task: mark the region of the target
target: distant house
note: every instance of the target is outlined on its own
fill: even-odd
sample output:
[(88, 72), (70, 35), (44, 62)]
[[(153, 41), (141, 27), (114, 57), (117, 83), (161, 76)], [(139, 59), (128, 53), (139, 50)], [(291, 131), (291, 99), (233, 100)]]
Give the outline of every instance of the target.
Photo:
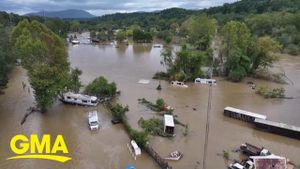
[(253, 160), (254, 164), (254, 168), (257, 169), (287, 169), (287, 162), (285, 157), (282, 157), (274, 155), (271, 155), (267, 156), (251, 156), (250, 158)]
[(172, 115), (169, 115), (165, 114), (164, 117), (164, 132), (170, 134), (174, 134), (175, 128), (174, 119)]

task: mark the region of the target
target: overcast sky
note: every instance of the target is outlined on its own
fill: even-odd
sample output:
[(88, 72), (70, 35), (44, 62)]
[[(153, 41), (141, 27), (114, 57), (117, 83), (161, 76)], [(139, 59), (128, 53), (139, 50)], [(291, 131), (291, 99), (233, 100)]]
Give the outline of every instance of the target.
[(55, 11), (69, 9), (80, 9), (85, 10), (95, 15), (99, 16), (105, 14), (120, 12), (150, 11), (160, 10), (173, 7), (177, 7), (189, 9), (201, 9), (210, 7), (215, 6), (219, 6), (225, 3), (232, 3), (238, 0), (0, 0), (0, 11), (15, 12), (13, 13), (24, 14), (32, 12), (44, 11)]

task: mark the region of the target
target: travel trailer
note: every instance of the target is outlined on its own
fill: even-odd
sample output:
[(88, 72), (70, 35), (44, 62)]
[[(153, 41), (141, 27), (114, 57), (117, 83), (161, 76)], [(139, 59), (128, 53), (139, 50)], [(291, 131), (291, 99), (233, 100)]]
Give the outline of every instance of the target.
[(209, 84), (216, 85), (217, 84), (215, 79), (208, 79), (196, 78), (194, 82), (194, 83), (199, 84)]
[(96, 106), (98, 104), (98, 100), (96, 96), (91, 96), (80, 94), (73, 93), (71, 92), (66, 92), (68, 93), (64, 93), (60, 99), (61, 101), (65, 103), (81, 105), (88, 106)]

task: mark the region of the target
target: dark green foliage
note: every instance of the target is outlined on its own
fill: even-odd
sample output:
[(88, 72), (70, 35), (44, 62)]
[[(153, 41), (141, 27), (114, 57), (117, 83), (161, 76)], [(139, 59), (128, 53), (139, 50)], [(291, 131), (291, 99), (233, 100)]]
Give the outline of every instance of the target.
[(136, 42), (140, 42), (147, 43), (152, 41), (153, 37), (152, 37), (151, 33), (142, 31), (143, 30), (138, 29), (134, 29), (133, 32), (133, 40)]
[(131, 130), (130, 130), (129, 134), (131, 139), (135, 140), (138, 145), (143, 148), (146, 147), (148, 140), (148, 134), (146, 132), (138, 131), (133, 129)]
[(246, 77), (250, 69), (250, 64), (251, 64), (250, 60), (247, 56), (243, 54), (241, 50), (237, 49), (236, 50), (232, 50), (229, 56), (226, 61), (225, 66), (225, 71), (229, 78), (230, 79), (235, 82), (236, 82), (240, 81)]
[(93, 80), (93, 82), (92, 82), (86, 86), (84, 93), (91, 95), (93, 95), (99, 97), (114, 96), (116, 93), (117, 88), (115, 83), (114, 82), (110, 83), (102, 76), (99, 77)]
[(232, 4), (225, 3), (223, 6), (217, 7), (213, 7), (203, 11), (208, 13), (209, 14), (214, 14), (218, 13), (227, 14), (233, 13), (237, 15), (238, 14), (242, 15), (253, 14), (258, 14), (266, 12), (275, 11), (287, 11), (294, 12), (299, 10), (300, 8), (300, 2), (297, 0), (242, 0)]
[(162, 111), (163, 109), (164, 111), (165, 107), (166, 104), (162, 98), (156, 100), (156, 105), (158, 109)]
[(45, 25), (55, 33), (60, 36), (65, 38), (66, 37), (67, 37), (68, 32), (70, 29), (70, 23), (62, 20), (60, 19), (52, 18), (54, 19), (49, 19), (45, 21)]
[(1, 94), (1, 89), (7, 84), (8, 80), (7, 74), (13, 65), (15, 61), (15, 57), (12, 51), (11, 45), (9, 39), (9, 35), (10, 29), (9, 27), (5, 27), (2, 25), (0, 25), (0, 35), (1, 33), (0, 40), (0, 80), (0, 92)]
[(156, 118), (152, 118), (148, 120), (144, 120), (143, 118), (140, 118), (138, 122), (138, 124), (139, 124), (141, 128), (143, 128), (145, 132), (155, 136), (160, 136), (164, 137), (168, 136), (164, 131), (163, 124), (162, 120)]
[(158, 112), (166, 111), (166, 105), (165, 101), (161, 98), (156, 100), (156, 104), (153, 103), (149, 101), (144, 98), (140, 99), (138, 99), (139, 103), (146, 105), (147, 107), (153, 111)]
[(82, 71), (80, 69), (76, 68), (75, 69), (71, 69), (71, 71), (69, 79), (68, 90), (70, 90), (76, 93), (78, 93), (79, 92), (81, 87), (82, 87), (82, 85), (80, 81), (80, 77), (79, 77), (82, 73)]
[(171, 43), (172, 39), (172, 33), (171, 35), (170, 31), (166, 30), (162, 31), (161, 31), (156, 34), (156, 37), (163, 40), (168, 44)]
[(123, 121), (126, 117), (125, 114), (128, 110), (129, 112), (129, 110), (128, 106), (124, 107), (123, 106), (119, 104), (116, 104), (112, 106), (111, 109), (110, 109), (115, 119), (120, 120), (123, 122)]
[(271, 13), (265, 13), (257, 15), (251, 15), (246, 18), (246, 22), (249, 26), (254, 34), (258, 36), (269, 36), (275, 39), (280, 42), (283, 46), (284, 50), (284, 52), (295, 55), (300, 54), (299, 50), (300, 42), (300, 14), (299, 12), (295, 13), (281, 12), (273, 12)]
[(28, 70), (28, 73), (30, 84), (34, 91), (35, 98), (37, 105), (41, 110), (42, 112), (46, 111), (49, 106), (53, 103), (57, 96), (63, 92), (65, 88), (68, 84), (69, 70), (69, 64), (67, 60), (67, 54), (66, 49), (64, 43), (61, 38), (54, 33), (44, 25), (36, 21), (30, 22), (26, 20), (22, 20), (13, 30), (11, 36), (11, 41), (13, 45), (15, 51), (18, 57), (21, 57), (22, 61), (22, 66)]
[(116, 35), (116, 40), (119, 42), (123, 42), (127, 37), (126, 32), (122, 30), (119, 30)]
[(279, 51), (281, 47), (279, 43), (269, 37), (261, 37), (257, 39), (252, 37), (250, 31), (246, 25), (246, 24), (242, 22), (230, 21), (224, 26), (222, 30), (223, 40), (223, 48), (221, 52), (221, 55), (226, 57), (225, 64), (225, 75), (229, 77), (233, 81), (237, 82), (243, 80), (247, 75), (255, 73), (259, 68), (264, 69), (271, 66), (276, 59), (272, 54), (272, 52)]

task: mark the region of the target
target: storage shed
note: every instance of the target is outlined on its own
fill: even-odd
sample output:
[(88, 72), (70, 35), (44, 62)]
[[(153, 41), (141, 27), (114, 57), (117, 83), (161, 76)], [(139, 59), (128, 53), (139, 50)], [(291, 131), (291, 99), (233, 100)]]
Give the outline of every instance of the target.
[(172, 115), (169, 115), (165, 114), (164, 117), (164, 132), (168, 134), (174, 134), (175, 128), (174, 119)]

